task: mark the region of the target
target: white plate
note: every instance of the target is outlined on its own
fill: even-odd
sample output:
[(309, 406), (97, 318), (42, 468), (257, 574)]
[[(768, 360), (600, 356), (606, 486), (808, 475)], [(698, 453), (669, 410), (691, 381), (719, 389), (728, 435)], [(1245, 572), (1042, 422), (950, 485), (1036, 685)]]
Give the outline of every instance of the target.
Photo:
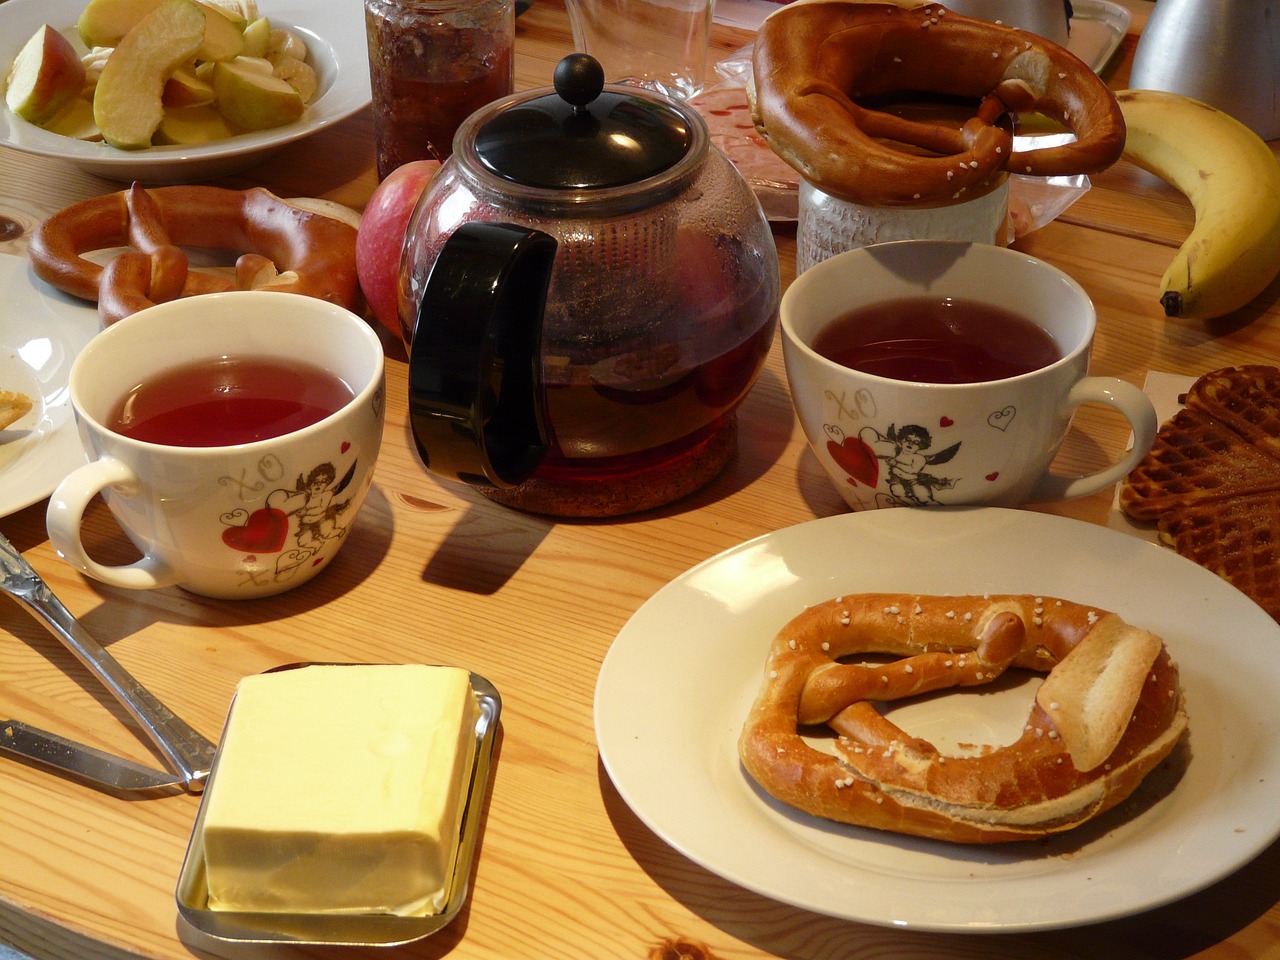
[(68, 383), (71, 363), (100, 327), (95, 307), (60, 293), (36, 278), (24, 258), (0, 254), (0, 389), (21, 391), (33, 400), (33, 408), (28, 414), (0, 432), (0, 516), (5, 516), (48, 496), (69, 471), (86, 462), (69, 401)]
[[(275, 25), (294, 29), (308, 44), (309, 58), (318, 75), (319, 89), (300, 121), (270, 130), (253, 132), (202, 145), (153, 147), (138, 151), (119, 150), (99, 142), (82, 141), (50, 133), (17, 117), (0, 100), (0, 143), (28, 153), (68, 160), (83, 170), (112, 180), (153, 184), (188, 183), (227, 175), (261, 163), (287, 144), (313, 134), (353, 114), (371, 102), (367, 52), (362, 4), (348, 0), (262, 0), (258, 9)], [(6, 77), (14, 57), (44, 22), (67, 34), (80, 51), (84, 49), (74, 26), (87, 0), (6, 0), (0, 4), (0, 78)]]
[[(1280, 835), (1280, 806), (1273, 795), (1280, 778), (1280, 740), (1271, 704), (1280, 685), (1280, 627), (1226, 582), (1164, 548), (1094, 525), (1031, 512), (991, 508), (916, 511), (900, 508), (842, 515), (781, 530), (742, 544), (697, 566), (656, 593), (622, 629), (602, 664), (595, 697), (596, 736), (603, 761), (620, 794), (644, 822), (675, 849), (722, 877), (770, 898), (835, 917), (916, 930), (980, 933), (1058, 929), (1132, 914), (1187, 896), (1240, 868)], [(757, 789), (739, 765), (735, 745), (762, 678), (764, 657), (776, 631), (806, 606), (840, 594), (871, 591), (946, 593), (1006, 592), (1058, 596), (1111, 610), (1163, 636), (1181, 671), (1190, 717), (1190, 758), (1180, 778), (1165, 795), (1145, 785), (1127, 804), (1080, 828), (1044, 842), (975, 846), (956, 845), (830, 823), (784, 807)], [(911, 706), (913, 719), (894, 713), (908, 730), (931, 737), (976, 699), (964, 694)], [(996, 695), (1029, 703), (1035, 686), (1029, 682)]]

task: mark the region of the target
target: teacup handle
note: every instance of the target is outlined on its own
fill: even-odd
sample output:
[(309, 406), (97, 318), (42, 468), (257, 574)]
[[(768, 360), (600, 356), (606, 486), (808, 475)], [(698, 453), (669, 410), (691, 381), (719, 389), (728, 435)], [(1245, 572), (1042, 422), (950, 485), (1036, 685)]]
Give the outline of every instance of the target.
[(1157, 415), (1150, 398), (1137, 387), (1118, 378), (1086, 377), (1076, 383), (1068, 393), (1065, 404), (1069, 410), (1086, 403), (1096, 403), (1109, 406), (1121, 413), (1130, 423), (1133, 433), (1133, 440), (1130, 450), (1119, 462), (1091, 474), (1069, 477), (1048, 473), (1041, 479), (1029, 498), (1030, 502), (1044, 502), (1084, 497), (1113, 484), (1133, 470), (1152, 446), (1158, 427)]
[(84, 514), (91, 500), (106, 488), (113, 487), (121, 495), (126, 497), (139, 488), (139, 480), (131, 468), (120, 460), (107, 456), (77, 468), (60, 483), (51, 496), (46, 516), (47, 530), (54, 548), (63, 559), (95, 579), (114, 586), (135, 589), (150, 589), (164, 587), (177, 583), (179, 578), (178, 572), (157, 557), (147, 555), (132, 564), (111, 566), (100, 564), (89, 557), (82, 540), (81, 531)]

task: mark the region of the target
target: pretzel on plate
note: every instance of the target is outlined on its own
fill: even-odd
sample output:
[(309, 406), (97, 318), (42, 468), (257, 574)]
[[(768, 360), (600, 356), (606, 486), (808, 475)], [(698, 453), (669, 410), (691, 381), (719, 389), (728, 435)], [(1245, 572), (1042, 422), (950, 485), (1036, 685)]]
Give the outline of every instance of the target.
[[(1188, 724), (1177, 669), (1159, 637), (1131, 626), (1114, 614), (1065, 600), (1027, 596), (958, 597), (864, 594), (841, 597), (809, 608), (784, 627), (771, 646), (763, 684), (739, 740), (740, 759), (750, 776), (775, 799), (815, 816), (879, 829), (964, 843), (987, 843), (1038, 838), (1074, 827), (1121, 802), (1173, 749)], [(944, 753), (926, 740), (906, 733), (876, 708), (877, 704), (945, 689), (989, 684), (1010, 668), (1046, 673), (1020, 737), (1013, 744)], [(826, 751), (811, 737), (824, 723), (838, 734)]]
[[(129, 189), (78, 202), (43, 221), (32, 235), (28, 253), (37, 276), (72, 296), (97, 302), (104, 325), (157, 303), (192, 295), (235, 289), (269, 289), (309, 295), (357, 310), (360, 298), (355, 265), (356, 225), (312, 201), (284, 201), (261, 187), (242, 191), (199, 185), (171, 186), (144, 189), (135, 182)], [(183, 247), (239, 251), (234, 278), (190, 268)], [(85, 252), (130, 247), (112, 257), (104, 266), (84, 257)]]
[[(753, 122), (772, 148), (816, 187), (839, 198), (858, 204), (940, 206), (962, 202), (991, 190), (1009, 173), (1052, 176), (1084, 174), (1101, 170), (1118, 160), (1124, 148), (1125, 122), (1114, 96), (1088, 65), (1063, 48), (1032, 33), (955, 14), (935, 3), (860, 2), (856, 0), (801, 0), (777, 10), (764, 21), (755, 39), (751, 94)], [(905, 95), (954, 97), (978, 104), (974, 116), (959, 127), (908, 118), (868, 106)], [(1076, 137), (1073, 143), (1015, 152), (1007, 113), (1038, 112), (1064, 124)]]

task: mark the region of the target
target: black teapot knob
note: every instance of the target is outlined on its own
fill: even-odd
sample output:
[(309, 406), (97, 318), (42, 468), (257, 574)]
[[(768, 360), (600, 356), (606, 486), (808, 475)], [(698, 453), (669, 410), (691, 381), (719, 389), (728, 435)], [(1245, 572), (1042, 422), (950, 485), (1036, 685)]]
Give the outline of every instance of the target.
[(553, 74), (553, 84), (557, 94), (565, 101), (577, 108), (583, 107), (595, 100), (604, 88), (604, 71), (599, 62), (593, 57), (584, 53), (575, 53), (566, 56), (557, 65)]
[[(694, 109), (640, 89), (604, 84), (604, 71), (597, 60), (582, 52), (563, 57), (553, 72), (553, 88), (530, 98), (509, 100), (490, 112), (477, 112), (463, 129), (462, 161), (473, 155), (480, 168), (501, 180), (534, 188), (581, 192), (627, 187), (657, 178), (690, 156), (694, 126), (702, 122)], [(657, 202), (657, 195), (646, 196), (645, 205)], [(706, 148), (693, 159), (700, 164)]]

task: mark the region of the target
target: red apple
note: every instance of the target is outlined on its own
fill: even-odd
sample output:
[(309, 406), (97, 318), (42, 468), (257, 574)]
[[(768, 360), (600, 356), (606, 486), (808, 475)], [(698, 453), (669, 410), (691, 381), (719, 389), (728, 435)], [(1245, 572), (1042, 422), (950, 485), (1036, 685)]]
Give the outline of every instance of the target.
[(41, 26), (23, 47), (14, 61), (6, 93), (6, 102), (13, 112), (29, 122), (40, 125), (48, 121), (73, 99), (80, 95), (85, 83), (85, 68), (74, 47), (65, 37), (46, 24)]
[(356, 242), (356, 259), (358, 280), (367, 302), (376, 319), (397, 336), (404, 336), (398, 312), (397, 292), (400, 257), (408, 222), (419, 198), (431, 178), (441, 165), (436, 160), (421, 160), (406, 163), (390, 173), (376, 188), (362, 214)]

